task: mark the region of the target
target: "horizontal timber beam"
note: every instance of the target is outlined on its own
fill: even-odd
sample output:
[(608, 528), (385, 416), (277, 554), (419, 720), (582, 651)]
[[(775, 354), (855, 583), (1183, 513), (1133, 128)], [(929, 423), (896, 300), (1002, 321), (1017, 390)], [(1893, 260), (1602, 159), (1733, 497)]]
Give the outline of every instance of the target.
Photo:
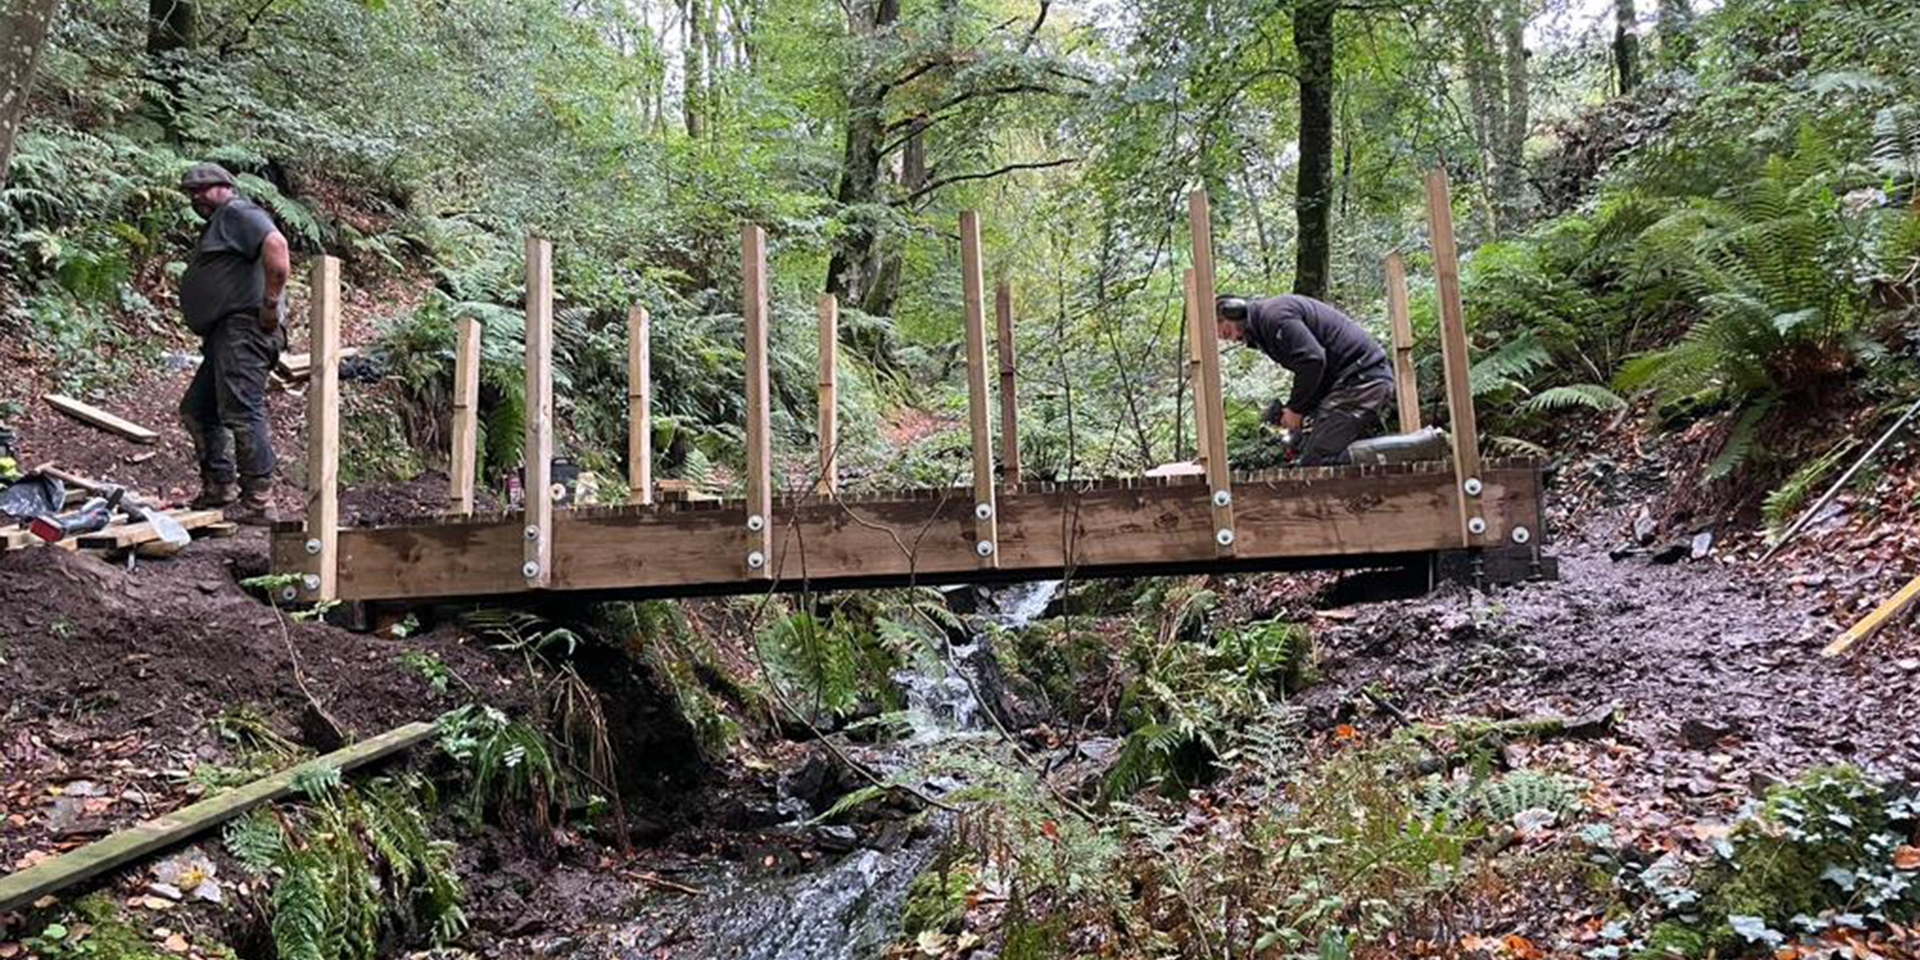
[[(1336, 568), (1389, 562), (1459, 547), (1457, 486), (1448, 463), (1283, 470), (1235, 477), (1236, 557), (1215, 554), (1212, 510), (1203, 485), (1182, 478), (1113, 480), (1079, 485), (1029, 484), (1007, 490), (998, 503), (999, 571), (980, 569), (970, 486), (868, 499), (791, 498), (781, 501), (772, 529), (769, 578), (748, 578), (728, 545), (745, 522), (746, 503), (555, 510), (550, 590), (625, 596), (680, 596), (899, 585), (987, 579), (1047, 579), (1071, 567), (1077, 576), (1246, 569)], [(348, 600), (456, 599), (520, 593), (529, 589), (520, 569), (522, 527), (517, 516), (340, 531), (340, 598)], [(1539, 467), (1518, 461), (1488, 464), (1480, 498), (1489, 542), (1537, 543), (1542, 523)], [(274, 536), (274, 569), (298, 569), (305, 558), (299, 532), (280, 529)]]

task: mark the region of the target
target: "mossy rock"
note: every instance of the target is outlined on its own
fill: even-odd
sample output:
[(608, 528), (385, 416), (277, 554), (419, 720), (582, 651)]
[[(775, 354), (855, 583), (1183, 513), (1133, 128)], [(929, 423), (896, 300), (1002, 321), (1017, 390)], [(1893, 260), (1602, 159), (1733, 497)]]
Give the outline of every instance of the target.
[(963, 920), (968, 896), (978, 882), (978, 868), (970, 862), (962, 860), (929, 869), (916, 876), (909, 889), (903, 915), (903, 930), (910, 936), (926, 932), (958, 933)]

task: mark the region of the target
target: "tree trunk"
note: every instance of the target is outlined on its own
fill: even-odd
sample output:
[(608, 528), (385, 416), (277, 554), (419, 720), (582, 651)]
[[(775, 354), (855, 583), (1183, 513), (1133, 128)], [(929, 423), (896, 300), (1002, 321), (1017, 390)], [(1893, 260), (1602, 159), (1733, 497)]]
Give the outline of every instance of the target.
[(1500, 159), (1500, 173), (1495, 185), (1498, 197), (1500, 229), (1503, 234), (1517, 231), (1524, 221), (1526, 208), (1525, 145), (1530, 127), (1529, 97), (1530, 93), (1529, 52), (1524, 44), (1527, 18), (1522, 0), (1503, 0), (1501, 13), (1502, 55), (1506, 99), (1503, 125), (1500, 129), (1497, 149)]
[(1501, 230), (1497, 186), (1502, 180), (1502, 156), (1500, 145), (1506, 128), (1505, 103), (1502, 92), (1501, 62), (1497, 54), (1492, 21), (1493, 11), (1489, 3), (1474, 4), (1464, 37), (1464, 68), (1473, 120), (1475, 143), (1480, 152), (1483, 181), (1486, 185), (1478, 211), (1482, 231), (1490, 236), (1498, 236)]
[[(876, 316), (890, 316), (898, 293), (899, 273), (897, 264), (889, 264), (879, 220), (872, 212), (880, 201), (887, 87), (884, 78), (872, 72), (862, 72), (848, 89), (845, 146), (836, 200), (848, 223), (835, 242), (825, 289), (846, 304)], [(868, 44), (897, 23), (900, 0), (867, 0), (853, 9), (853, 32), (858, 42)], [(868, 71), (885, 69), (886, 58), (875, 57)]]
[(1662, 68), (1672, 70), (1690, 70), (1696, 47), (1693, 31), (1694, 13), (1690, 0), (1659, 0), (1658, 7), (1659, 60)]
[(683, 83), (682, 109), (687, 136), (696, 139), (704, 138), (706, 131), (705, 115), (706, 59), (702, 45), (707, 33), (705, 27), (706, 13), (704, 0), (684, 0), (682, 8), (682, 61)]
[(1295, 293), (1323, 299), (1328, 291), (1331, 256), (1331, 214), (1333, 179), (1333, 116), (1335, 0), (1299, 0), (1293, 15), (1294, 44), (1299, 58), (1300, 122), (1300, 158), (1296, 194), (1298, 229)]
[(17, 132), (23, 122), (37, 64), (57, 8), (58, 0), (9, 0), (6, 11), (0, 14), (0, 186), (4, 186)]
[(1614, 63), (1620, 94), (1631, 93), (1639, 85), (1640, 75), (1637, 17), (1634, 0), (1615, 0), (1616, 31), (1613, 47)]
[(157, 58), (176, 51), (190, 49), (198, 42), (198, 0), (149, 0), (146, 49), (149, 58)]

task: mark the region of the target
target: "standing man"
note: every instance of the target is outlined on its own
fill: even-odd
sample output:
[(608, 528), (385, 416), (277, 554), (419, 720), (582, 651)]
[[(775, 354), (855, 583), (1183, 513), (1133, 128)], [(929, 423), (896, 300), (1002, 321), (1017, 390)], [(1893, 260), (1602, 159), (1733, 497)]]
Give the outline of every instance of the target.
[(1312, 424), (1300, 446), (1299, 464), (1308, 466), (1349, 463), (1346, 448), (1354, 441), (1375, 435), (1381, 431), (1381, 412), (1394, 396), (1394, 382), (1387, 354), (1367, 332), (1337, 308), (1308, 296), (1287, 295), (1251, 300), (1229, 295), (1216, 299), (1216, 325), (1219, 338), (1253, 346), (1293, 374), (1292, 391), (1282, 407), (1268, 418), (1284, 429), (1298, 431), (1309, 418)]
[(227, 508), (227, 518), (245, 524), (268, 524), (276, 519), (271, 496), (275, 462), (268, 427), (266, 389), (269, 372), (283, 345), (284, 290), (290, 271), (288, 244), (266, 211), (239, 195), (233, 175), (215, 163), (193, 165), (182, 177), (181, 188), (206, 223), (180, 283), (180, 306), (188, 327), (202, 338), (202, 361), (180, 405), (181, 419), (196, 448), (202, 487), (192, 505), (199, 509)]

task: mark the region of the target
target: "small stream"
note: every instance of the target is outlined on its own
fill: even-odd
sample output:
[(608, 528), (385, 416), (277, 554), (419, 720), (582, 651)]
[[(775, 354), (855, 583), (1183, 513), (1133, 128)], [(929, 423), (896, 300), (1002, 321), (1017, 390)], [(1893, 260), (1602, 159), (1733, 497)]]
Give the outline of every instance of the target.
[[(911, 881), (934, 860), (951, 827), (950, 818), (935, 813), (920, 830), (893, 833), (884, 848), (860, 847), (795, 873), (769, 872), (758, 862), (720, 861), (678, 877), (705, 892), (699, 899), (660, 897), (649, 898), (626, 936), (619, 937), (635, 957), (671, 956), (749, 960), (863, 960), (874, 956), (899, 937), (903, 907)], [(877, 771), (892, 772), (912, 765), (917, 758), (958, 736), (981, 736), (990, 723), (969, 684), (980, 680), (946, 669), (947, 663), (964, 670), (992, 655), (986, 634), (977, 634), (964, 643), (954, 642), (940, 664), (924, 671), (904, 670), (893, 675), (906, 701), (912, 733), (907, 739), (875, 747), (844, 747), (850, 755)], [(979, 590), (976, 614), (1008, 630), (1021, 628), (1045, 612), (1061, 583), (1041, 581)], [(806, 830), (807, 815), (798, 812), (792, 819), (768, 832)], [(922, 784), (927, 794), (937, 796), (962, 785), (956, 782)]]

